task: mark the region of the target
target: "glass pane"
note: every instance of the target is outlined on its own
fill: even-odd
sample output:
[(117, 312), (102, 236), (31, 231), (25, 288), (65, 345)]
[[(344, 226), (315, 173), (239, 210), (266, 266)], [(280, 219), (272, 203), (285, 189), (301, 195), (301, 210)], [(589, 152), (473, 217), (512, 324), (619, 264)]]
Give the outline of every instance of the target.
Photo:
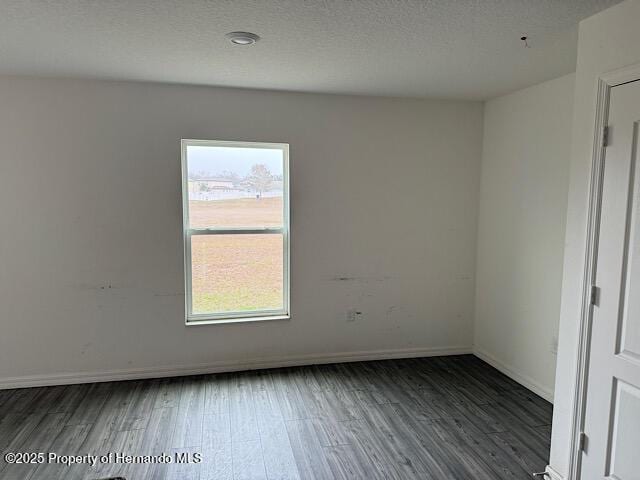
[(194, 314), (213, 313), (221, 313), (233, 311), (274, 310), (283, 309), (283, 237), (279, 234), (271, 234), (255, 235), (242, 234), (238, 235), (192, 235), (192, 309)]
[(283, 223), (283, 152), (279, 149), (224, 147), (213, 146), (187, 146), (187, 157), (188, 188), (190, 228), (236, 227), (281, 227)]

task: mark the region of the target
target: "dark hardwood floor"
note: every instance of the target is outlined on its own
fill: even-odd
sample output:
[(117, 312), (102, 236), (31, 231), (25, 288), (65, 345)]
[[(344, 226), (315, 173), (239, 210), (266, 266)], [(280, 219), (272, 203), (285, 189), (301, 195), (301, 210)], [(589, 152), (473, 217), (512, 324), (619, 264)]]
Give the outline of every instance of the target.
[(94, 467), (84, 464), (67, 467), (59, 464), (8, 464), (0, 459), (0, 478), (10, 480), (95, 479), (121, 475), (128, 480), (293, 479), (439, 479), (467, 480), (528, 479), (534, 471), (543, 471), (548, 460), (552, 406), (474, 356), (469, 355), (315, 366), (176, 378), (0, 391), (0, 452), (54, 452), (60, 455), (103, 455), (120, 452), (131, 455), (192, 455), (192, 460), (201, 455), (200, 463), (99, 463)]

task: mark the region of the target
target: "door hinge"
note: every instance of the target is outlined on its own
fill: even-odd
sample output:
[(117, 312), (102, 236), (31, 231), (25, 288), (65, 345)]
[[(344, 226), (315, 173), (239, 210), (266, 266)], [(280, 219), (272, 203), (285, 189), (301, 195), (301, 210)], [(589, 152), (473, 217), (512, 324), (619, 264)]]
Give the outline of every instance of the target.
[(594, 285), (591, 286), (590, 297), (590, 305), (597, 306), (599, 305), (600, 292), (600, 288)]
[(585, 452), (586, 452), (588, 445), (588, 439), (587, 435), (583, 432), (581, 432), (579, 438), (579, 447), (580, 451)]
[(605, 147), (609, 146), (610, 128), (609, 126), (605, 126), (603, 129), (603, 140), (602, 138), (603, 143), (603, 147)]

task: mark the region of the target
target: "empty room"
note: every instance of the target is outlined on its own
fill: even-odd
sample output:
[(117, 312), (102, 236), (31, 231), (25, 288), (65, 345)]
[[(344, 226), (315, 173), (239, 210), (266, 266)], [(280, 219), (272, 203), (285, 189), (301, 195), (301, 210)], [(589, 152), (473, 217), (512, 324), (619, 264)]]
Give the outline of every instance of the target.
[(640, 480), (640, 19), (640, 0), (0, 0), (0, 469), (0, 480), (589, 480)]

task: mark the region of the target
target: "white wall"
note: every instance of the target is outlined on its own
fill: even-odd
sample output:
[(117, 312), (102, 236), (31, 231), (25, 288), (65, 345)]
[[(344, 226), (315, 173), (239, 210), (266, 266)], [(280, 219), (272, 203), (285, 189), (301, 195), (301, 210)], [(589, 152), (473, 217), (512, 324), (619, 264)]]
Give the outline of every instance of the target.
[(574, 395), (576, 359), (586, 238), (588, 191), (594, 135), (596, 90), (597, 80), (600, 75), (622, 67), (640, 62), (640, 0), (628, 0), (580, 23), (573, 122), (572, 159), (570, 169), (570, 182), (566, 232), (559, 340), (558, 365), (556, 373), (556, 385), (550, 466), (562, 475), (568, 474), (571, 419), (571, 411)]
[[(471, 350), (479, 179), (482, 136), (482, 103), (429, 101), (266, 92), (154, 84), (0, 77), (0, 255), (3, 263), (0, 272), (0, 386), (66, 381), (83, 373), (85, 379), (108, 378), (109, 372), (145, 374), (252, 365), (252, 362), (311, 361), (349, 352), (358, 358)], [(184, 327), (180, 183), (180, 138), (289, 142), (291, 147), (292, 221), (292, 320), (285, 321), (194, 327)], [(346, 323), (346, 310), (355, 307), (365, 312), (360, 322)]]
[(476, 286), (475, 336), (474, 351), (478, 355), (547, 399), (552, 401), (556, 358), (555, 354), (559, 317), (570, 148), (574, 79), (572, 74), (488, 101), (485, 105)]

